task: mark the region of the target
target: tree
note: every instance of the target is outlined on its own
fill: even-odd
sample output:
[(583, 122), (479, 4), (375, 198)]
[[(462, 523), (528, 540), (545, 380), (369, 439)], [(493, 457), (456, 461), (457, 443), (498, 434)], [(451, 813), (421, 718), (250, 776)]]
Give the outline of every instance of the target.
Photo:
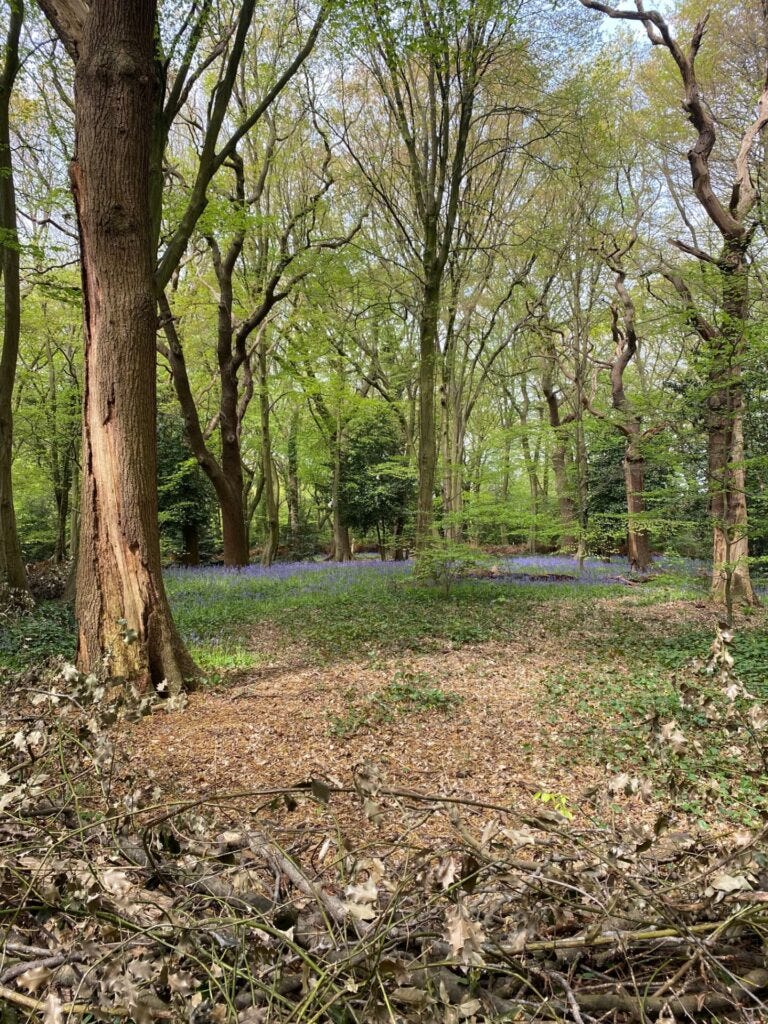
[[(456, 239), (456, 231), (469, 165), (479, 166), (484, 156), (473, 150), (472, 141), (484, 139), (485, 119), (476, 109), (485, 78), (490, 75), (500, 59), (510, 59), (511, 14), (503, 16), (487, 4), (458, 5), (442, 0), (416, 6), (402, 2), (389, 6), (370, 0), (361, 11), (368, 69), (383, 101), (385, 133), (391, 120), (403, 150), (392, 163), (404, 173), (396, 182), (389, 181), (381, 167), (378, 148), (366, 154), (353, 142), (350, 152), (368, 181), (378, 201), (396, 225), (419, 280), (419, 398), (417, 544), (425, 545), (431, 532), (437, 463), (437, 437), (435, 400), (440, 342), (441, 306), (446, 270)], [(488, 131), (488, 150), (496, 154), (508, 144), (503, 132)], [(495, 109), (504, 111), (506, 100)]]
[(173, 622), (161, 574), (157, 497), (155, 346), (156, 323), (153, 238), (150, 202), (150, 157), (159, 90), (155, 59), (156, 0), (94, 0), (88, 7), (80, 0), (41, 0), (41, 5), (75, 63), (75, 115), (76, 149), (70, 172), (79, 228), (84, 312), (83, 476), (80, 545), (77, 579), (78, 663), (86, 672), (100, 667), (106, 654), (110, 674), (177, 689), (197, 673)]
[(177, 413), (159, 412), (158, 417), (158, 490), (161, 533), (171, 544), (173, 551), (184, 565), (193, 566), (200, 563), (201, 535), (210, 522), (215, 507), (209, 485), (196, 460), (191, 456), (184, 440), (183, 422)]
[(0, 584), (14, 590), (27, 590), (26, 574), (17, 531), (12, 481), (13, 427), (13, 395), (21, 328), (21, 296), (16, 201), (10, 131), (10, 106), (12, 90), (19, 68), (19, 42), (24, 13), (23, 0), (7, 0), (10, 7), (8, 25), (4, 41), (3, 63), (0, 69), (0, 253), (4, 298), (3, 341), (0, 356)]
[(404, 518), (413, 488), (413, 479), (403, 459), (403, 438), (400, 423), (392, 408), (381, 401), (366, 399), (350, 417), (346, 425), (343, 449), (340, 456), (340, 500), (345, 522), (362, 535), (375, 529), (382, 559), (386, 557), (387, 543), (398, 522)]
[[(757, 114), (742, 134), (734, 162), (734, 173), (727, 201), (720, 199), (713, 183), (713, 154), (718, 137), (715, 117), (702, 95), (695, 64), (707, 27), (707, 15), (696, 22), (687, 49), (679, 44), (665, 19), (657, 11), (625, 10), (594, 0), (581, 0), (582, 4), (612, 18), (642, 22), (652, 45), (665, 47), (674, 60), (684, 91), (683, 107), (698, 136), (688, 152), (692, 188), (700, 206), (720, 235), (721, 247), (717, 256), (676, 239), (673, 245), (718, 270), (721, 291), (719, 324), (711, 324), (697, 313), (681, 276), (670, 275), (688, 309), (691, 323), (706, 346), (709, 360), (707, 414), (710, 509), (713, 525), (713, 563), (712, 596), (719, 601), (757, 603), (750, 577), (743, 425), (745, 404), (742, 371), (749, 314), (749, 250), (760, 219), (753, 214), (759, 199), (751, 168), (751, 152), (768, 123), (768, 65), (764, 62)], [(762, 5), (763, 26), (768, 23), (768, 12)]]
[(614, 277), (614, 285), (620, 305), (611, 304), (611, 330), (614, 346), (614, 356), (609, 366), (612, 408), (619, 415), (615, 425), (625, 439), (624, 455), (622, 462), (627, 508), (627, 531), (628, 559), (632, 568), (645, 571), (651, 563), (651, 555), (648, 531), (643, 522), (645, 510), (645, 463), (643, 444), (649, 434), (642, 428), (642, 418), (635, 409), (626, 392), (625, 375), (630, 364), (638, 354), (639, 337), (637, 329), (635, 304), (626, 282), (627, 272), (623, 262), (637, 241), (637, 225), (633, 225), (628, 241), (623, 246), (616, 242), (610, 251), (604, 250), (603, 256)]

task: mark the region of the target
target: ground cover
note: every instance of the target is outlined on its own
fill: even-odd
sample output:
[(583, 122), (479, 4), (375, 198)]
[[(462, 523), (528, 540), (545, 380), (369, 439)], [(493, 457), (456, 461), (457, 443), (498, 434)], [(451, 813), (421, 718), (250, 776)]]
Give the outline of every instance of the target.
[[(394, 783), (505, 801), (514, 792), (528, 802), (543, 793), (582, 816), (625, 814), (642, 819), (675, 788), (677, 811), (702, 823), (717, 818), (754, 824), (765, 803), (765, 773), (700, 706), (681, 700), (681, 687), (702, 687), (694, 662), (705, 658), (719, 613), (706, 602), (706, 570), (698, 563), (667, 559), (657, 564), (650, 578), (632, 577), (623, 561), (587, 560), (581, 571), (573, 559), (540, 556), (493, 560), (481, 576), (458, 583), (448, 595), (412, 580), (412, 565), (362, 560), (347, 565), (311, 561), (235, 571), (213, 568), (169, 571), (167, 583), (177, 621), (207, 679), (183, 716), (153, 716), (129, 733), (136, 760), (167, 789), (232, 788), (245, 776), (277, 785), (323, 774), (342, 784), (356, 764), (373, 764)], [(65, 604), (49, 602), (0, 633), (0, 666), (8, 673), (52, 654), (72, 655), (73, 622)], [(768, 700), (768, 649), (762, 612), (740, 619), (732, 647), (738, 675), (755, 699)], [(637, 781), (638, 793), (619, 805), (606, 788), (611, 778), (626, 774)], [(660, 728), (673, 721), (686, 739), (672, 755), (655, 740)]]
[[(168, 581), (177, 618), (198, 659), (210, 669), (210, 684), (193, 696), (182, 722), (152, 718), (141, 725), (137, 737), (146, 768), (176, 786), (232, 788), (242, 773), (274, 783), (325, 774), (341, 785), (356, 764), (373, 764), (396, 784), (504, 801), (513, 793), (528, 803), (543, 793), (584, 816), (628, 815), (642, 821), (675, 790), (677, 812), (701, 823), (719, 818), (754, 824), (765, 802), (765, 771), (732, 743), (728, 732), (693, 705), (681, 706), (681, 684), (699, 686), (695, 658), (704, 663), (719, 613), (706, 602), (706, 576), (701, 564), (667, 561), (648, 581), (633, 580), (624, 563), (589, 560), (580, 576), (573, 560), (540, 557), (497, 561), (486, 576), (457, 584), (448, 596), (412, 581), (409, 566), (364, 562), (341, 566), (317, 563), (266, 570), (173, 572)], [(756, 697), (768, 696), (767, 646), (761, 612), (740, 620), (734, 647), (737, 668)], [(635, 796), (618, 804), (607, 785), (625, 773), (638, 781)], [(657, 732), (674, 721), (686, 738), (673, 753), (655, 740)]]
[[(0, 782), (0, 829), (9, 870), (0, 874), (0, 896), (8, 910), (0, 998), (54, 1024), (71, 1015), (205, 1023), (433, 1021), (704, 1019), (764, 1020), (765, 849), (768, 664), (764, 612), (740, 617), (733, 642), (715, 629), (719, 610), (708, 603), (700, 566), (679, 564), (640, 582), (618, 563), (592, 563), (578, 580), (572, 562), (522, 559), (497, 563), (446, 593), (413, 580), (410, 566), (313, 564), (234, 573), (216, 568), (167, 574), (176, 618), (208, 677), (184, 708), (126, 693), (58, 665), (9, 680), (0, 722), (8, 770)], [(66, 608), (54, 601), (0, 636), (2, 674), (34, 657), (71, 652), (72, 622)]]

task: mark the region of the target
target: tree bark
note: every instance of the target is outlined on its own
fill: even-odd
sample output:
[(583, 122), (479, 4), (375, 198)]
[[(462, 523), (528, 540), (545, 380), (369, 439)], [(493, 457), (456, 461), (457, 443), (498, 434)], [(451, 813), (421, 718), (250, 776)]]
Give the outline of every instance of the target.
[(432, 529), (436, 466), (437, 461), (435, 419), (435, 396), (441, 271), (436, 274), (429, 274), (425, 283), (419, 331), (419, 421), (418, 444), (418, 488), (416, 534), (415, 541), (417, 549), (428, 543)]
[(155, 0), (92, 0), (77, 44), (75, 72), (76, 152), (70, 171), (80, 234), (84, 314), (83, 478), (76, 604), (78, 624), (77, 663), (83, 671), (99, 670), (106, 661), (110, 675), (135, 679), (141, 686), (166, 684), (176, 691), (197, 674), (173, 621), (162, 581), (156, 489), (155, 380), (156, 307), (153, 280), (154, 259), (149, 202), (150, 143), (158, 88), (154, 60)]
[(748, 305), (748, 273), (744, 243), (738, 240), (726, 245), (720, 262), (724, 323), (711, 348), (709, 377), (710, 391), (707, 403), (708, 425), (708, 461), (710, 484), (710, 512), (713, 524), (713, 564), (712, 597), (721, 603), (758, 604), (751, 582), (748, 558), (748, 526), (743, 432), (744, 394), (741, 372)]
[(348, 526), (344, 523), (341, 499), (341, 427), (339, 422), (336, 433), (334, 451), (334, 459), (332, 479), (332, 511), (333, 549), (329, 560), (340, 562), (351, 561), (353, 556)]
[(277, 555), (279, 546), (279, 511), (275, 491), (275, 479), (272, 456), (270, 417), (270, 400), (268, 384), (268, 367), (266, 338), (262, 332), (257, 349), (260, 420), (262, 472), (263, 476), (266, 528), (266, 534), (262, 551), (261, 565), (267, 567), (273, 563)]
[[(214, 488), (220, 507), (224, 564), (233, 567), (245, 566), (249, 560), (248, 526), (245, 511), (243, 471), (239, 445), (238, 394), (236, 376), (233, 384), (228, 362), (221, 352), (222, 346), (220, 338), (219, 351), (220, 366), (223, 360), (220, 424), (222, 447), (221, 465), (207, 447), (190, 384), (179, 334), (165, 293), (161, 293), (159, 299), (162, 323), (168, 343), (164, 353), (168, 359), (175, 391), (184, 417), (186, 439), (193, 454)], [(234, 420), (236, 430), (226, 433), (225, 425)], [(225, 330), (220, 323), (220, 331)]]
[(628, 558), (631, 568), (645, 572), (652, 562), (648, 532), (642, 525), (642, 518), (645, 511), (644, 483), (645, 465), (642, 449), (642, 421), (627, 396), (624, 385), (624, 373), (637, 354), (638, 344), (634, 301), (626, 285), (626, 273), (619, 260), (635, 245), (637, 234), (634, 228), (628, 245), (608, 258), (608, 264), (615, 274), (614, 286), (621, 301), (621, 313), (612, 306), (612, 332), (615, 344), (615, 356), (610, 368), (612, 404), (621, 417), (617, 427), (625, 439), (625, 451), (623, 463), (627, 509), (627, 536)]
[(197, 523), (191, 523), (185, 522), (182, 527), (183, 549), (181, 560), (183, 565), (192, 567), (200, 565), (199, 528)]
[(623, 463), (628, 515), (628, 560), (632, 568), (645, 571), (652, 562), (648, 531), (637, 526), (645, 511), (644, 486), (644, 477), (645, 463), (643, 457), (630, 440), (627, 446)]
[(0, 76), (0, 249), (4, 295), (4, 318), (2, 351), (0, 355), (0, 583), (14, 590), (27, 590), (26, 572), (17, 530), (13, 494), (12, 469), (13, 435), (13, 396), (21, 328), (21, 313), (19, 244), (10, 134), (10, 103), (12, 90), (19, 67), (18, 45), (23, 18), (23, 0), (16, 0), (10, 7), (10, 17), (4, 47), (4, 58)]
[(446, 352), (443, 362), (443, 382), (441, 388), (442, 422), (443, 476), (442, 485), (443, 521), (446, 539), (459, 544), (463, 538), (463, 524), (462, 520), (463, 508), (465, 420), (461, 394), (457, 393), (458, 386), (454, 378), (453, 366), (454, 352)]
[(288, 440), (287, 463), (287, 479), (286, 496), (288, 511), (289, 540), (288, 544), (291, 557), (296, 558), (299, 554), (301, 543), (300, 488), (299, 481), (298, 444), (298, 412), (291, 417)]
[(564, 435), (564, 424), (561, 419), (559, 401), (553, 387), (545, 379), (542, 388), (547, 405), (549, 420), (554, 436), (551, 458), (561, 524), (561, 531), (559, 541), (559, 549), (570, 552), (576, 548), (576, 529), (577, 511), (568, 472), (568, 453), (566, 439)]

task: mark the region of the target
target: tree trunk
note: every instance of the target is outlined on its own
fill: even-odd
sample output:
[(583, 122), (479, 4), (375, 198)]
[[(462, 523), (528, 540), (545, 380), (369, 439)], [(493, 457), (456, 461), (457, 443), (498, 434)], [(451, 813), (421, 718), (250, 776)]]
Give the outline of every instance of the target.
[(440, 282), (439, 274), (427, 276), (424, 292), (420, 324), (419, 375), (419, 432), (418, 455), (418, 496), (416, 530), (416, 547), (420, 548), (428, 543), (432, 531), (436, 460), (435, 398)]
[(229, 333), (227, 327), (225, 311), (219, 310), (219, 342), (218, 349), (222, 388), (219, 423), (222, 453), (221, 466), (208, 449), (202, 430), (187, 371), (183, 348), (167, 296), (160, 292), (159, 302), (163, 327), (168, 342), (166, 354), (170, 365), (174, 387), (184, 418), (186, 439), (198, 463), (210, 480), (218, 499), (221, 517), (223, 556), (225, 565), (235, 567), (247, 565), (249, 560), (248, 525), (245, 511), (243, 471), (238, 433), (237, 400), (237, 380), (232, 381), (231, 367), (227, 355)]
[(76, 153), (70, 170), (80, 233), (84, 312), (83, 480), (76, 604), (78, 624), (78, 664), (83, 671), (100, 670), (106, 656), (109, 674), (134, 679), (142, 686), (165, 682), (174, 691), (197, 673), (174, 625), (162, 580), (157, 505), (155, 354), (156, 316), (149, 200), (149, 151), (157, 91), (154, 59), (155, 1), (94, 0), (86, 16), (75, 69)]
[(577, 517), (576, 504), (572, 495), (567, 466), (567, 449), (565, 441), (561, 435), (562, 427), (556, 434), (551, 456), (561, 527), (559, 546), (562, 550), (569, 551), (576, 548), (576, 534), (575, 530)]
[(625, 441), (625, 452), (622, 465), (624, 477), (627, 508), (627, 544), (629, 565), (643, 572), (652, 564), (648, 532), (642, 526), (642, 517), (645, 510), (644, 487), (645, 464), (642, 449), (642, 419), (635, 411), (625, 391), (624, 376), (628, 367), (637, 354), (639, 345), (634, 301), (626, 285), (626, 272), (620, 260), (635, 244), (637, 232), (633, 232), (629, 245), (623, 250), (608, 259), (608, 264), (615, 273), (614, 285), (621, 302), (621, 311), (612, 305), (612, 332), (615, 344), (615, 355), (610, 370), (612, 407), (621, 415), (617, 426)]
[(463, 494), (463, 484), (464, 429), (462, 412), (452, 392), (452, 386), (450, 380), (444, 389), (443, 400), (443, 480), (442, 484), (443, 520), (446, 538), (450, 541), (460, 543), (463, 538), (463, 526), (462, 517), (464, 505)]
[(60, 565), (65, 561), (67, 548), (67, 523), (69, 511), (69, 502), (70, 488), (68, 478), (55, 490), (55, 500), (57, 512), (56, 517), (57, 528), (54, 555), (54, 562)]
[(292, 558), (300, 557), (302, 546), (301, 530), (302, 526), (301, 515), (298, 446), (299, 414), (295, 413), (291, 416), (287, 448), (287, 479), (286, 496), (288, 516), (289, 539), (288, 543), (290, 554)]
[(198, 524), (193, 522), (185, 522), (182, 526), (183, 551), (181, 559), (182, 564), (186, 566), (198, 566), (200, 563), (199, 530)]
[(408, 552), (406, 548), (402, 546), (402, 541), (404, 529), (404, 522), (403, 518), (398, 518), (394, 524), (393, 535), (393, 543), (394, 547), (393, 556), (393, 561), (403, 561), (407, 560)]
[(627, 446), (623, 464), (628, 516), (628, 557), (631, 568), (643, 571), (647, 570), (651, 563), (651, 554), (648, 532), (637, 524), (645, 511), (644, 488), (644, 477), (645, 465), (643, 457), (631, 440)]
[(242, 567), (248, 565), (250, 557), (247, 526), (244, 514), (242, 488), (238, 493), (237, 480), (231, 482), (227, 487), (217, 491), (221, 512), (223, 559), (225, 567)]
[(341, 562), (352, 560), (352, 551), (349, 530), (343, 519), (340, 504), (340, 474), (339, 459), (334, 466), (332, 489), (332, 499), (333, 513), (332, 517), (333, 539), (333, 549), (331, 553), (331, 560)]
[(708, 455), (710, 486), (710, 512), (713, 523), (713, 561), (712, 598), (720, 602), (747, 604), (759, 603), (752, 586), (748, 558), (749, 553), (743, 429), (744, 397), (740, 363), (744, 345), (744, 331), (748, 302), (748, 273), (742, 243), (735, 242), (726, 246), (721, 262), (724, 320), (723, 328), (713, 341), (709, 377), (711, 391), (707, 402), (708, 420)]
[(74, 602), (76, 595), (77, 567), (78, 561), (80, 524), (81, 471), (74, 457), (73, 462), (71, 489), (69, 504), (70, 508), (69, 541), (68, 551), (70, 564), (64, 595), (67, 601)]
[(554, 436), (551, 458), (561, 526), (559, 549), (570, 552), (576, 548), (576, 534), (575, 530), (577, 514), (576, 503), (573, 496), (568, 473), (568, 454), (564, 428), (560, 415), (560, 404), (556, 393), (549, 380), (542, 380), (542, 389), (546, 400), (549, 420)]
[(279, 544), (279, 511), (275, 493), (275, 485), (271, 443), (270, 418), (270, 402), (268, 386), (268, 369), (266, 340), (262, 332), (258, 345), (259, 398), (262, 470), (263, 475), (266, 527), (266, 534), (261, 557), (261, 564), (266, 567), (270, 566), (277, 555)]
[(230, 329), (226, 336), (226, 363), (221, 351), (225, 339), (219, 338), (221, 391), (219, 425), (221, 448), (221, 480), (216, 490), (221, 504), (224, 565), (232, 567), (243, 567), (250, 561), (244, 492), (244, 477), (240, 441), (240, 429), (237, 411), (238, 401), (238, 389), (236, 373), (232, 366), (229, 338)]
[(4, 325), (2, 351), (0, 355), (0, 584), (15, 590), (27, 590), (26, 573), (17, 531), (13, 495), (12, 470), (13, 435), (13, 396), (21, 327), (21, 310), (18, 232), (10, 133), (10, 99), (19, 64), (18, 46), (24, 10), (20, 0), (11, 5), (0, 84), (0, 253), (4, 293)]

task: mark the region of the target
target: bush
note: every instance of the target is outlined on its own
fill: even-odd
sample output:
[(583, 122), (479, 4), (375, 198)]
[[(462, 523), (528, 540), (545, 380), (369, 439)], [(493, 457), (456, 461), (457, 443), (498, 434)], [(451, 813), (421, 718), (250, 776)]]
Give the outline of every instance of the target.
[(414, 571), (414, 579), (438, 585), (447, 596), (452, 586), (475, 571), (488, 565), (488, 559), (482, 552), (468, 545), (446, 541), (441, 541), (426, 547), (418, 554)]

